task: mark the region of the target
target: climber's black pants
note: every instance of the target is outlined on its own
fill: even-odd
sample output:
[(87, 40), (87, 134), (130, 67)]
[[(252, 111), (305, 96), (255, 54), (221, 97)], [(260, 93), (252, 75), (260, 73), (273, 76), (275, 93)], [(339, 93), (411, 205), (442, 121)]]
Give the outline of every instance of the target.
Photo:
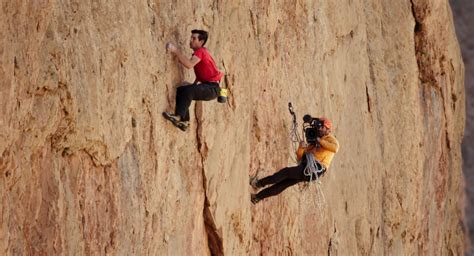
[[(304, 162), (299, 165), (292, 167), (286, 167), (280, 170), (272, 175), (266, 177), (258, 180), (257, 184), (260, 188), (268, 185), (273, 184), (273, 185), (260, 191), (257, 195), (258, 199), (263, 199), (268, 197), (277, 195), (283, 191), (287, 188), (296, 184), (303, 181), (310, 181), (310, 177), (304, 175), (304, 170), (306, 166), (306, 162)], [(315, 180), (316, 178), (315, 174), (312, 174), (312, 179)], [(317, 176), (319, 177), (323, 174), (325, 170)]]
[(190, 119), (188, 108), (193, 100), (197, 101), (209, 101), (217, 98), (219, 94), (219, 83), (205, 82), (207, 83), (193, 84), (189, 85), (181, 86), (177, 88), (176, 99), (176, 103), (175, 114), (180, 116), (182, 121), (189, 121)]

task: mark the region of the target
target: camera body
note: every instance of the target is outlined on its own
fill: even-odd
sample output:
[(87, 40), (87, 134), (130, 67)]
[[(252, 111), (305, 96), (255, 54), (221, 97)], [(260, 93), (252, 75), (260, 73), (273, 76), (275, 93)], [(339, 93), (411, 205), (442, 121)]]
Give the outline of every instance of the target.
[(303, 117), (304, 124), (303, 122), (303, 128), (305, 137), (308, 144), (316, 144), (317, 142), (317, 137), (320, 137), (320, 134), (319, 129), (324, 126), (324, 122), (317, 118), (313, 118), (311, 115), (307, 114)]

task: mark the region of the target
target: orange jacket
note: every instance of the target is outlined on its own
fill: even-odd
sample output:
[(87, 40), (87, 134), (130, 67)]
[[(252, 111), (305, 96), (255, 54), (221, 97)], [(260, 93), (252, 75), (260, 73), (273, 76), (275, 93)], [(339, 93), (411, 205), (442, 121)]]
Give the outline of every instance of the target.
[(311, 152), (318, 161), (328, 169), (333, 158), (335, 154), (339, 149), (339, 144), (336, 138), (333, 135), (329, 134), (319, 139), (319, 147), (312, 145), (305, 147), (300, 144), (300, 145), (296, 152), (297, 156), (297, 160), (300, 161), (302, 158), (305, 152)]

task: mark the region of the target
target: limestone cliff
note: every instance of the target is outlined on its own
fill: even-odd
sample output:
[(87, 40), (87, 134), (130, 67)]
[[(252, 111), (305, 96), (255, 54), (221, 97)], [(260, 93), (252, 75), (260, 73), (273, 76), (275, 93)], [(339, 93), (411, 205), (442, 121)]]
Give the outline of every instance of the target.
[[(461, 255), (464, 249), (460, 144), (464, 125), (464, 70), (447, 0), (431, 1), (324, 0), (306, 1), (112, 1), (45, 0), (41, 1), (2, 1), (0, 7), (0, 189), (1, 193), (0, 255), (94, 255), (101, 254), (124, 255), (258, 255)], [(332, 119), (341, 148), (321, 186), (326, 201), (318, 207), (315, 202), (319, 195), (297, 186), (254, 206), (249, 202), (248, 176), (254, 174), (264, 176), (292, 163), (289, 130), (291, 120), (287, 110), (287, 102), (292, 101), (300, 118), (304, 114), (323, 115)], [(184, 69), (164, 50), (166, 41), (176, 42), (187, 54), (190, 29), (202, 28), (211, 32), (207, 46), (226, 75), (225, 83), (231, 90), (229, 104), (210, 102), (193, 104), (191, 129), (186, 134), (173, 127), (161, 117), (161, 112), (173, 108), (176, 85), (181, 81), (194, 79), (192, 72)]]

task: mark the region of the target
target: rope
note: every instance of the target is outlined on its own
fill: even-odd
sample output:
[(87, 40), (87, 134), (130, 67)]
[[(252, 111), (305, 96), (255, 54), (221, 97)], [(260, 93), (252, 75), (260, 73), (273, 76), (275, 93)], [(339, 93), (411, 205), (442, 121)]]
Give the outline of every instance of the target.
[[(311, 184), (313, 180), (313, 175), (316, 177), (314, 181), (316, 181), (316, 185), (317, 191), (314, 192), (318, 195), (314, 206), (320, 210), (320, 214), (322, 215), (321, 209), (325, 203), (325, 199), (324, 194), (321, 188), (321, 182), (318, 176), (323, 173), (325, 170), (321, 163), (316, 159), (315, 159), (313, 154), (309, 152), (305, 152), (305, 157), (307, 161), (306, 166), (304, 170), (304, 175), (310, 178), (309, 184)], [(297, 145), (302, 141), (298, 133), (298, 125), (296, 119), (296, 115), (293, 109), (291, 102), (289, 102), (288, 107), (289, 111), (293, 118), (292, 122), (292, 126), (290, 132), (290, 140), (292, 143), (293, 148), (293, 152), (297, 152)], [(296, 153), (291, 155), (293, 161), (299, 164), (296, 158)], [(307, 187), (310, 189), (308, 185)]]
[[(283, 52), (282, 56), (282, 60), (284, 67), (283, 67), (285, 78), (286, 85), (288, 86), (289, 90), (288, 89), (289, 95), (290, 101), (291, 101), (293, 97), (292, 96), (292, 89), (290, 83), (289, 84), (288, 68), (286, 56), (286, 54), (290, 54), (288, 53), (290, 52)], [(285, 38), (285, 48), (283, 48), (288, 50), (286, 51), (289, 51), (287, 40), (286, 36)]]
[[(293, 152), (296, 152), (301, 139), (298, 133), (298, 125), (296, 119), (296, 115), (294, 111), (293, 112), (293, 107), (291, 101), (290, 103), (289, 101), (288, 106), (289, 111), (293, 118), (291, 127), (290, 132), (290, 140), (293, 148)], [(293, 162), (297, 163), (296, 154), (291, 154), (291, 159), (292, 157)]]
[[(310, 177), (309, 185), (313, 180), (313, 173), (315, 177), (317, 191), (314, 192), (317, 194), (317, 198), (314, 202), (318, 201), (315, 205), (320, 211), (321, 217), (322, 215), (321, 206), (324, 206), (325, 202), (324, 194), (321, 188), (321, 182), (318, 174), (321, 174), (325, 170), (323, 166), (314, 158), (313, 154), (306, 152), (307, 165), (304, 170), (304, 175)], [(298, 125), (296, 119), (296, 115), (293, 109), (291, 102), (293, 98), (292, 93), (292, 88), (289, 88), (289, 101), (288, 106), (290, 113), (293, 117), (292, 125), (290, 131), (290, 140), (292, 144), (294, 154), (291, 154), (291, 157), (294, 162), (299, 164), (296, 158), (296, 152), (300, 142), (302, 141), (298, 133)], [(288, 66), (287, 61), (286, 54), (290, 55), (289, 54), (288, 36), (284, 38), (286, 52), (287, 53), (283, 52), (281, 60), (283, 63), (284, 67), (283, 67), (286, 85), (289, 86)], [(306, 81), (306, 75), (303, 67), (303, 88), (308, 88)]]
[(317, 191), (315, 191), (317, 195), (317, 198), (315, 202), (315, 206), (319, 209), (321, 214), (321, 209), (325, 204), (325, 197), (323, 192), (321, 188), (321, 182), (318, 176), (326, 170), (318, 160), (314, 158), (313, 154), (309, 152), (305, 152), (305, 155), (307, 162), (306, 166), (304, 170), (304, 174), (305, 176), (309, 176), (310, 182), (309, 180), (309, 184), (311, 184), (313, 180), (313, 174), (316, 178), (314, 180), (316, 185)]

